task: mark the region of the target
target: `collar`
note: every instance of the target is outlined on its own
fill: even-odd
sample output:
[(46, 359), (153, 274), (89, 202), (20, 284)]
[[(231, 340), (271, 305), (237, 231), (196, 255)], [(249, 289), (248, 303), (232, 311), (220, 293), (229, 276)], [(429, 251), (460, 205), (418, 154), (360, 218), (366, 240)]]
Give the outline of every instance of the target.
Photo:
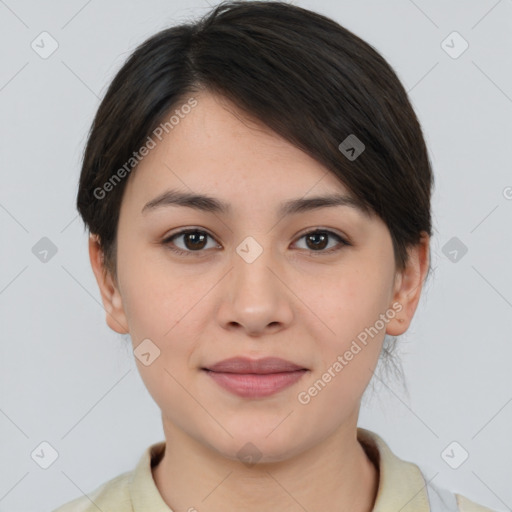
[(153, 444), (146, 449), (133, 472), (129, 487), (130, 496), (133, 508), (133, 512), (172, 512), (168, 505), (164, 502), (155, 483), (152, 473), (152, 467), (158, 463), (164, 455), (166, 441), (162, 441)]
[(379, 485), (374, 507), (372, 512), (387, 512), (391, 510), (403, 512), (430, 512), (429, 500), (426, 482), (421, 471), (417, 465), (398, 458), (390, 449), (384, 440), (378, 435), (371, 431), (361, 428), (357, 428), (357, 437), (369, 457), (379, 467)]
[[(372, 512), (386, 512), (390, 510), (404, 512), (430, 512), (430, 508), (426, 483), (421, 471), (417, 465), (398, 458), (390, 449), (383, 439), (373, 432), (362, 428), (357, 428), (357, 438), (365, 450), (368, 456), (379, 468), (379, 485), (374, 507)], [(153, 479), (152, 467), (160, 461), (165, 451), (165, 441), (161, 441), (148, 447), (145, 451), (132, 474), (129, 486), (130, 496), (134, 512), (172, 512), (168, 505), (164, 502)]]

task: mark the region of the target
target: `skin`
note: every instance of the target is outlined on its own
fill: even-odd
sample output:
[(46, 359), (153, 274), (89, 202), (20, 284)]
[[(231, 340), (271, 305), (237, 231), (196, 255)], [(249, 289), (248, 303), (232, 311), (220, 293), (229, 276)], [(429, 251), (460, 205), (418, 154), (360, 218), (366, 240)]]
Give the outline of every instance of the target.
[[(243, 510), (326, 511), (372, 511), (378, 487), (378, 468), (371, 462), (356, 437), (361, 398), (379, 358), (385, 334), (397, 336), (406, 331), (416, 310), (428, 265), (428, 235), (410, 251), (408, 267), (397, 273), (389, 229), (378, 216), (367, 216), (347, 206), (328, 207), (279, 218), (275, 212), (281, 201), (348, 190), (323, 166), (261, 124), (243, 114), (224, 98), (204, 92), (195, 96), (199, 103), (144, 159), (129, 178), (123, 198), (118, 227), (117, 283), (103, 269), (99, 240), (91, 234), (89, 246), (90, 259), (101, 293), (109, 327), (118, 333), (131, 335), (134, 350), (147, 337), (160, 349), (160, 356), (147, 366), (136, 360), (142, 379), (161, 410), (166, 443), (165, 456), (152, 472), (162, 498), (175, 512), (186, 511), (193, 507), (202, 512)], [(221, 388), (200, 368), (239, 354), (254, 358), (277, 355), (309, 369), (300, 381), (268, 398), (243, 399)], [(306, 406), (297, 400), (298, 393), (308, 389), (348, 349), (356, 336), (395, 304), (400, 303), (402, 309)], [(169, 188), (211, 195), (232, 205), (232, 214), (204, 212), (183, 206), (171, 206), (141, 214), (144, 204)], [(183, 235), (174, 239), (174, 244), (191, 255), (178, 256), (162, 241), (184, 228), (199, 228), (210, 235), (202, 244)], [(320, 251), (303, 236), (317, 228), (325, 228), (351, 241), (345, 245), (332, 236)], [(248, 235), (255, 239), (264, 252), (249, 264), (235, 250)], [(258, 464), (248, 467), (239, 460), (236, 452), (249, 441), (262, 453)], [(328, 255), (324, 251), (337, 246), (339, 250)]]

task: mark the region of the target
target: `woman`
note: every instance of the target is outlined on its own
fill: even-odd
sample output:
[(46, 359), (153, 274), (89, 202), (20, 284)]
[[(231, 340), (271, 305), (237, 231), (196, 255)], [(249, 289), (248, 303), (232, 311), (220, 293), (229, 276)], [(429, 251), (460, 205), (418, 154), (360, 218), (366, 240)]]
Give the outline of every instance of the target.
[(316, 510), (393, 511), (490, 510), (429, 483), (417, 465), (396, 458), (379, 435), (357, 427), (361, 399), (380, 357), (388, 353), (388, 338), (405, 333), (413, 317), (430, 264), (432, 172), (420, 125), (396, 74), (372, 47), (332, 20), (308, 10), (279, 2), (247, 2), (221, 3), (199, 22), (165, 29), (147, 40), (132, 54), (112, 82), (98, 110), (86, 147), (76, 203), (90, 234), (90, 257), (107, 315), (107, 324), (116, 332), (130, 335), (140, 375), (161, 411), (165, 440), (148, 447), (136, 467), (57, 510), (144, 511)]

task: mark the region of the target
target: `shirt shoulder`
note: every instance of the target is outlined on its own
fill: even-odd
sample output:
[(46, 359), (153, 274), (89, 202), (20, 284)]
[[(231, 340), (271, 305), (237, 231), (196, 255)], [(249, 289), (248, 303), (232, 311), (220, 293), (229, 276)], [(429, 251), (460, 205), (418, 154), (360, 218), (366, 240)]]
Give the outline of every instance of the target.
[(455, 494), (456, 499), (458, 506), (458, 510), (461, 512), (497, 512), (487, 507), (472, 501), (463, 495)]
[(94, 490), (62, 505), (51, 512), (96, 512), (100, 511), (109, 512), (173, 512), (163, 500), (155, 484), (152, 473), (152, 467), (160, 461), (165, 450), (165, 441), (161, 441), (151, 445), (144, 450), (134, 470), (124, 472), (105, 482)]
[(358, 439), (363, 446), (368, 456), (379, 469), (379, 485), (373, 512), (386, 512), (394, 510), (402, 510), (402, 512), (498, 512), (479, 504), (462, 495), (434, 484), (424, 471), (418, 465), (400, 458), (395, 455), (384, 440), (374, 432), (358, 427)]
[(428, 483), (424, 475), (429, 505), (429, 512), (497, 512), (482, 505), (472, 501), (468, 498), (462, 495), (431, 483)]
[(98, 512), (98, 510), (103, 510), (111, 512), (133, 512), (132, 504), (130, 496), (130, 485), (133, 475), (133, 471), (128, 471), (117, 476), (103, 483), (94, 490), (86, 495), (81, 496), (63, 504), (52, 512)]

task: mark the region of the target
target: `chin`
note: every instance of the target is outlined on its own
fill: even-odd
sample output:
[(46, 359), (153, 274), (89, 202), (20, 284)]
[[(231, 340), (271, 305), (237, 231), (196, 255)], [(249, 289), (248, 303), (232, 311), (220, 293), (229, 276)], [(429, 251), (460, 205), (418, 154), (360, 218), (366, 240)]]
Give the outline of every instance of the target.
[[(282, 428), (281, 432), (277, 433), (276, 425), (280, 422), (273, 422), (272, 426), (267, 428), (267, 424), (259, 429), (253, 427), (249, 429), (242, 426), (238, 429), (233, 428), (229, 430), (233, 436), (220, 445), (218, 438), (211, 439), (209, 445), (222, 456), (228, 459), (245, 463), (249, 466), (253, 466), (255, 464), (276, 463), (285, 461), (297, 455), (307, 447), (308, 443), (306, 439), (300, 439), (286, 428)], [(311, 440), (311, 444), (315, 443)]]

